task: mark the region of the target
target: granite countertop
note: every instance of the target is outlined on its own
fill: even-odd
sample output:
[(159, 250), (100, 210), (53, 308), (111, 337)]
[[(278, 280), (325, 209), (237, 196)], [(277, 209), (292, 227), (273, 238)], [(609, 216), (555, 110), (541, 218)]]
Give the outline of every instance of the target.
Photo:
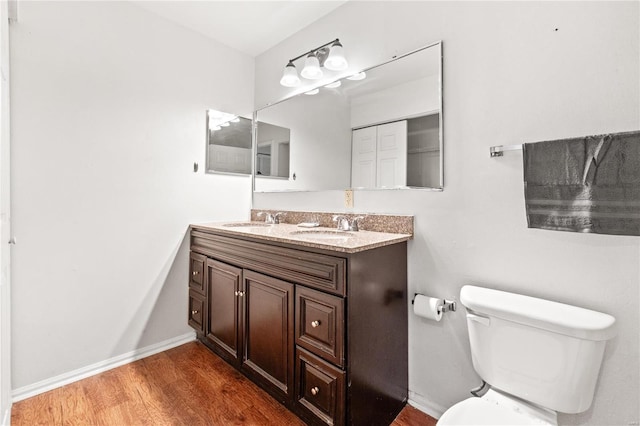
[(285, 223), (268, 225), (263, 222), (224, 222), (221, 223), (191, 224), (192, 229), (206, 232), (213, 231), (217, 234), (232, 236), (246, 236), (258, 240), (280, 242), (315, 248), (347, 253), (354, 253), (406, 241), (412, 238), (412, 234), (391, 233), (360, 230), (356, 232), (348, 231), (339, 231), (334, 228), (321, 227), (307, 228)]

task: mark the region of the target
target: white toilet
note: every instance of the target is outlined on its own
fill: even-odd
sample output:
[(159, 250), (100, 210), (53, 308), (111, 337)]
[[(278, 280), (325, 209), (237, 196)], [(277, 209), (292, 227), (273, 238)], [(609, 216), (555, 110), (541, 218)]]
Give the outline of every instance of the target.
[(610, 315), (569, 305), (511, 293), (467, 285), (461, 289), (460, 301), (467, 308), (467, 319), (473, 366), (482, 379), (491, 387), (483, 397), (471, 397), (452, 406), (439, 418), (438, 425), (557, 425), (557, 412), (578, 413), (587, 410), (592, 402), (606, 342), (615, 336), (615, 318)]

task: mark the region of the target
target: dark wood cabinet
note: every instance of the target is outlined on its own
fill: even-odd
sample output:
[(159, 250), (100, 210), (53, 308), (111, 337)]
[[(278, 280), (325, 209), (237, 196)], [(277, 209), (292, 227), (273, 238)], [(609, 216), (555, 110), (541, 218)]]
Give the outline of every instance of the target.
[(296, 344), (316, 354), (341, 367), (344, 367), (344, 333), (345, 329), (344, 318), (344, 299), (300, 286), (296, 290)]
[(204, 333), (205, 328), (205, 324), (204, 322), (206, 317), (205, 312), (205, 306), (206, 302), (204, 297), (191, 289), (189, 292), (189, 309), (188, 324), (195, 329), (198, 333)]
[(204, 297), (206, 293), (204, 272), (206, 260), (207, 258), (203, 255), (192, 252), (190, 254), (190, 278), (189, 285), (190, 289)]
[[(353, 253), (344, 253), (277, 242), (256, 240), (248, 236), (230, 236), (198, 228), (191, 230), (190, 311), (189, 324), (195, 329), (201, 341), (311, 425), (389, 425), (406, 404), (408, 393), (408, 318), (406, 241)], [(202, 293), (194, 279), (202, 263)], [(197, 309), (200, 300), (205, 309)]]
[(297, 379), (296, 402), (298, 408), (306, 411), (324, 424), (335, 425), (344, 424), (345, 394), (344, 371), (311, 354), (303, 349), (297, 348), (296, 369)]
[(243, 294), (246, 314), (244, 318), (245, 348), (242, 370), (263, 387), (267, 388), (282, 401), (287, 401), (293, 396), (294, 367), (293, 362), (294, 353), (293, 332), (294, 315), (293, 303), (294, 288), (293, 284), (251, 271), (245, 271), (244, 276), (245, 290)]
[(206, 339), (216, 348), (217, 352), (233, 365), (239, 367), (242, 360), (242, 307), (241, 298), (243, 294), (242, 277), (242, 269), (211, 259), (206, 259), (206, 278), (208, 293), (208, 312), (206, 324)]

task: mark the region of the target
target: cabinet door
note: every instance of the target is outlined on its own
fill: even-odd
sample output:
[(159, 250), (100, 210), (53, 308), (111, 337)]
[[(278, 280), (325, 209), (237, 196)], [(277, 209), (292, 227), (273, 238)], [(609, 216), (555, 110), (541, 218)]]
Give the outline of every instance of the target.
[(240, 318), (242, 270), (227, 264), (210, 259), (206, 259), (206, 269), (208, 289), (208, 304), (206, 330), (206, 337), (215, 347), (220, 355), (236, 366), (240, 365), (242, 346)]
[(294, 346), (293, 321), (294, 317), (294, 286), (289, 283), (251, 271), (245, 270), (243, 278), (244, 282), (244, 301), (245, 305), (244, 326), (245, 337), (244, 357), (242, 368), (245, 373), (276, 397), (282, 401), (291, 401), (293, 396)]
[(377, 180), (376, 187), (381, 188), (389, 188), (406, 186), (407, 178), (407, 120), (377, 126)]
[(358, 188), (375, 188), (376, 184), (376, 157), (377, 145), (376, 136), (377, 132), (375, 126), (354, 130), (352, 134), (352, 176), (351, 187)]

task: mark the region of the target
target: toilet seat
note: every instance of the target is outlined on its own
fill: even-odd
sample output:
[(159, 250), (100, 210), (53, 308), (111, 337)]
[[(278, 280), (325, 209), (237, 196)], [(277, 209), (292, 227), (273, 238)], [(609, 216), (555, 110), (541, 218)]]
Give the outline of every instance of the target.
[(481, 398), (475, 397), (469, 398), (454, 405), (445, 412), (436, 423), (440, 426), (455, 425), (557, 425), (555, 414), (549, 410), (538, 408), (504, 395), (492, 389)]

